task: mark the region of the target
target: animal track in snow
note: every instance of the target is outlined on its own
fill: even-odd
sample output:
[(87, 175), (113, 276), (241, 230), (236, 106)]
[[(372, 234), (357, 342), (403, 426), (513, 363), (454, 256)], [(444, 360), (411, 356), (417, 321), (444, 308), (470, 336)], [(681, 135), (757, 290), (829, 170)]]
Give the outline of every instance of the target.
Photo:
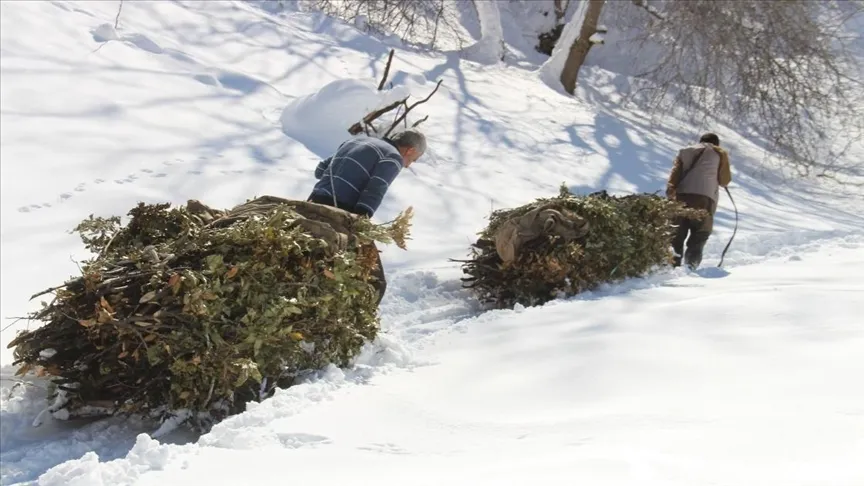
[(358, 449), (363, 450), (382, 453), (391, 454), (403, 455), (410, 454), (410, 452), (399, 446), (395, 444), (389, 443), (374, 443), (367, 446), (358, 447)]
[[(205, 162), (214, 159), (224, 159), (224, 154), (218, 153), (210, 155), (202, 155), (189, 159), (178, 158), (162, 161), (165, 170), (150, 168), (142, 168), (123, 177), (111, 179), (116, 185), (124, 185), (133, 184), (146, 179), (158, 179), (168, 177), (170, 170), (187, 164), (187, 160), (191, 160), (197, 163)], [(101, 185), (109, 181), (98, 177), (90, 182), (80, 182), (70, 191), (64, 191), (57, 196), (57, 203), (63, 203), (73, 198), (76, 193), (82, 193), (88, 190), (88, 184)], [(270, 172), (270, 168), (264, 167), (257, 167), (251, 170), (245, 169), (223, 169), (219, 171), (225, 175), (235, 175), (251, 173), (258, 174), (264, 174)], [(52, 202), (44, 202), (39, 204), (30, 204), (18, 207), (18, 211), (24, 213), (52, 207)], [(188, 169), (185, 174), (198, 175), (203, 175), (206, 170), (198, 169)], [(285, 168), (277, 168), (278, 172), (285, 172)], [(142, 178), (145, 173), (150, 177)]]

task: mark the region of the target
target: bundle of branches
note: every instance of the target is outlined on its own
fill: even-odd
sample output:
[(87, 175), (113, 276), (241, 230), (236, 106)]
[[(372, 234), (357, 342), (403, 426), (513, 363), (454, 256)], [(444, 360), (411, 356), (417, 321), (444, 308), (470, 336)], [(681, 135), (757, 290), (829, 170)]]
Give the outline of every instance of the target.
[(684, 208), (680, 203), (652, 194), (637, 194), (622, 196), (609, 196), (605, 191), (577, 197), (562, 185), (560, 194), (553, 198), (542, 198), (518, 208), (494, 211), (487, 226), (471, 249), (471, 259), (463, 261), (464, 285), (472, 290), (481, 302), (500, 308), (509, 308), (518, 303), (524, 305), (539, 305), (556, 298), (571, 296), (609, 282), (641, 275), (655, 267), (670, 263), (672, 254), (670, 244), (677, 217), (702, 218), (705, 212)]
[(164, 419), (182, 412), (192, 426), (205, 426), (244, 409), (246, 401), (263, 399), (277, 387), (291, 386), (299, 373), (332, 364), (346, 366), (363, 345), (377, 335), (378, 323), (372, 272), (376, 259), (375, 242), (394, 243), (404, 249), (412, 214), (410, 208), (389, 224), (377, 225), (342, 210), (312, 203), (263, 196), (224, 212), (194, 201), (169, 210), (169, 204), (140, 204), (130, 211), (128, 224), (121, 228), (120, 217), (86, 219), (75, 228), (88, 249), (97, 255), (82, 266), (82, 275), (34, 296), (55, 292), (55, 299), (27, 317), (45, 323), (40, 328), (20, 334), (11, 344), (21, 374), (48, 375), (56, 386), (52, 411), (60, 418), (127, 413)]

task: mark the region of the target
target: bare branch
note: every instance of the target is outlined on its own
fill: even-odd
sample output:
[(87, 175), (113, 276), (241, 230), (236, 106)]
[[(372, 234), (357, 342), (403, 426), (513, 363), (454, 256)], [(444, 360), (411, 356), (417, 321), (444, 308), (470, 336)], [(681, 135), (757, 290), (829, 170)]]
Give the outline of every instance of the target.
[(394, 54), (394, 49), (391, 49), (389, 53), (388, 58), (382, 78), (378, 86), (378, 91), (382, 91), (384, 87), (389, 74), (390, 69)]
[(385, 132), (384, 137), (390, 136), (389, 135), (398, 124), (398, 123), (407, 117), (408, 113), (414, 108), (419, 105), (425, 103), (436, 93), (443, 81), (444, 80), (439, 80), (436, 85), (435, 89), (425, 98), (419, 101), (414, 103), (406, 108), (406, 110), (396, 122)]
[(123, 4), (123, 0), (120, 0), (120, 1), (117, 14), (115, 20), (114, 28), (115, 30), (118, 28), (120, 16), (122, 11)]
[(643, 9), (656, 18), (660, 20), (664, 20), (664, 17), (654, 8), (646, 4), (644, 0), (631, 0), (634, 5)]
[[(368, 125), (375, 120), (384, 114), (389, 112), (397, 108), (407, 100), (407, 97), (406, 99), (395, 102), (382, 108), (369, 113), (362, 119), (362, 124)], [(357, 122), (348, 129), (349, 133), (353, 135), (359, 134), (363, 129), (361, 122)]]
[[(407, 116), (413, 109), (421, 104), (426, 103), (437, 92), (443, 81), (439, 80), (434, 89), (427, 97), (410, 105), (407, 103), (408, 97), (394, 102), (386, 106), (373, 111), (364, 116), (362, 120), (353, 124), (347, 131), (353, 136), (365, 131), (366, 135), (370, 135), (370, 129), (372, 134), (379, 135), (379, 130), (374, 126), (373, 122), (385, 114), (397, 109), (396, 116), (382, 137), (388, 137), (401, 122), (407, 129), (408, 125)], [(384, 76), (379, 84), (379, 91), (381, 90), (386, 81), (393, 58), (394, 51), (391, 49), (385, 70)], [(411, 126), (415, 127), (428, 119), (428, 115)]]

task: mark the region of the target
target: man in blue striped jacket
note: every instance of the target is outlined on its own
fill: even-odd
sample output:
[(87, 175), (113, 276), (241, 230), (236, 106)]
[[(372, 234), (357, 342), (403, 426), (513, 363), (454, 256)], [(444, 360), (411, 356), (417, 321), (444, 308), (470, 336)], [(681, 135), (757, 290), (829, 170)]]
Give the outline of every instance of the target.
[(335, 206), (353, 213), (371, 218), (379, 207), (389, 187), (404, 167), (408, 167), (424, 153), (426, 148), (425, 135), (414, 129), (408, 129), (394, 135), (388, 139), (361, 136), (344, 141), (334, 154), (318, 164), (315, 170), (316, 183), (309, 198), (313, 202)]
[[(316, 183), (308, 200), (316, 203), (337, 207), (356, 214), (371, 218), (378, 209), (389, 187), (404, 167), (408, 167), (426, 151), (425, 135), (414, 129), (408, 129), (385, 139), (363, 136), (352, 138), (342, 143), (334, 154), (318, 164), (315, 170)], [(378, 292), (378, 305), (386, 292), (386, 281), (382, 263), (379, 254), (372, 284)]]

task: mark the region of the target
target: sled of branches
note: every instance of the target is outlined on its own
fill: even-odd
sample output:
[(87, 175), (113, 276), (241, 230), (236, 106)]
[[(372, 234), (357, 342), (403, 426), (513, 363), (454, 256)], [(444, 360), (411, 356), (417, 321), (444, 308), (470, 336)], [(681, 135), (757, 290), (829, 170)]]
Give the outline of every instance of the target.
[(81, 275), (33, 296), (54, 294), (53, 300), (27, 317), (44, 325), (21, 334), (10, 343), (21, 375), (29, 373), (48, 377), (54, 386), (50, 411), (60, 418), (127, 413), (163, 419), (185, 412), (189, 424), (200, 428), (245, 409), (247, 401), (264, 399), (278, 387), (289, 387), (300, 374), (332, 364), (343, 367), (378, 333), (377, 294), (372, 285), (377, 243), (394, 243), (404, 249), (410, 226), (411, 207), (391, 223), (379, 225), (339, 209), (307, 202), (263, 196), (228, 210), (216, 210), (194, 200), (173, 209), (169, 204), (140, 204), (129, 211), (128, 224), (121, 226), (119, 217), (85, 219), (75, 229), (95, 256), (82, 264)]
[[(441, 86), (442, 80), (438, 80), (434, 89), (424, 98), (408, 105), (409, 96), (366, 114), (363, 119), (353, 124), (347, 131), (352, 135), (357, 135), (361, 133), (372, 136), (388, 137), (401, 123), (405, 129), (409, 127), (407, 116), (416, 107), (429, 101)], [(378, 91), (382, 91), (386, 84), (389, 74), (395, 50), (390, 50), (382, 78), (378, 86)], [(393, 120), (385, 130), (383, 126), (376, 126), (374, 122), (386, 114), (396, 110)], [(429, 119), (428, 115), (411, 124), (410, 127), (416, 127)]]
[(528, 306), (542, 304), (556, 298), (572, 296), (624, 278), (640, 276), (653, 269), (671, 263), (671, 240), (678, 217), (701, 218), (704, 212), (686, 208), (680, 203), (652, 194), (635, 194), (623, 196), (611, 196), (604, 191), (583, 196), (570, 193), (563, 185), (560, 194), (552, 198), (543, 198), (517, 208), (497, 210), (492, 213), (488, 225), (471, 248), (469, 260), (455, 260), (463, 264), (463, 285), (472, 291), (481, 302), (496, 308), (511, 308), (517, 303)]

